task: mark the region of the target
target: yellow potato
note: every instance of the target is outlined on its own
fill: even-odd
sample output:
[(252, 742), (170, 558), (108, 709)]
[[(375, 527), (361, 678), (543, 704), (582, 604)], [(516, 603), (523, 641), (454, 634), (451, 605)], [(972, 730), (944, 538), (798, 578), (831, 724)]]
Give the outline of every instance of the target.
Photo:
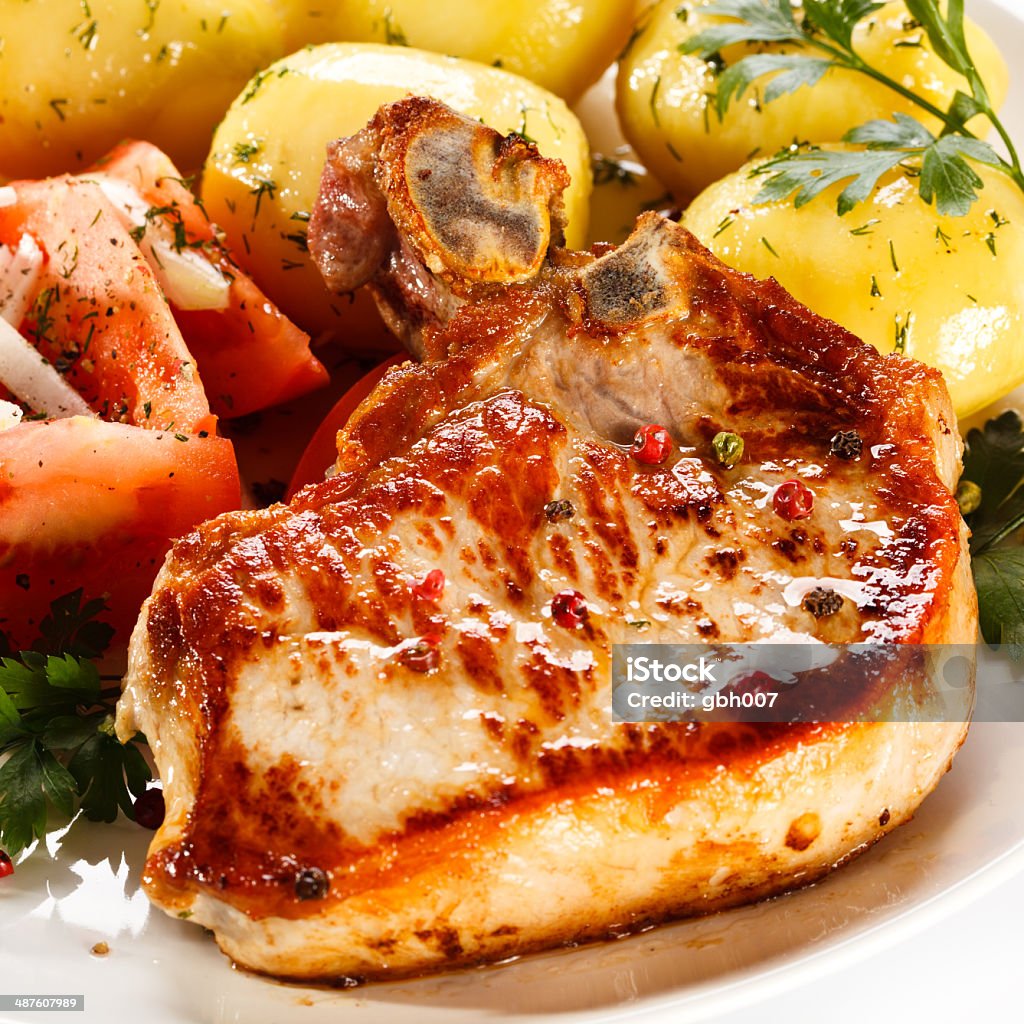
[(330, 44), (298, 52), (260, 73), (230, 108), (217, 131), (204, 171), (202, 193), (211, 218), (224, 228), (235, 255), (286, 313), (313, 335), (331, 334), (356, 347), (375, 343), (384, 332), (371, 301), (360, 293), (354, 302), (329, 296), (305, 248), (305, 223), (316, 196), (328, 141), (361, 130), (381, 105), (412, 93), (432, 96), (470, 116), (477, 117), (503, 133), (519, 130), (535, 140), (543, 155), (564, 161), (573, 182), (565, 197), (568, 225), (567, 240), (575, 248), (585, 240), (591, 182), (587, 141), (575, 117), (560, 99), (522, 78), (497, 69), (411, 49), (369, 44)]
[(986, 185), (966, 217), (941, 217), (918, 196), (917, 183), (896, 170), (881, 179), (881, 187), (871, 199), (840, 218), (835, 210), (840, 183), (798, 210), (790, 200), (759, 206), (752, 202), (764, 179), (748, 176), (749, 166), (707, 189), (687, 210), (683, 223), (728, 264), (761, 277), (774, 277), (809, 308), (839, 323), (883, 352), (899, 350), (942, 370), (959, 416), (965, 416), (989, 403), (1024, 380), (1024, 276), (1024, 194), (1001, 172), (974, 165)]
[[(621, 61), (617, 84), (617, 106), (624, 133), (649, 169), (682, 200), (689, 200), (712, 182), (733, 171), (756, 154), (771, 155), (798, 139), (817, 143), (839, 141), (848, 130), (873, 118), (890, 118), (895, 111), (913, 115), (934, 129), (938, 123), (899, 95), (862, 74), (840, 69), (830, 70), (820, 82), (764, 104), (760, 100), (767, 77), (755, 82), (740, 99), (734, 99), (723, 120), (719, 120), (714, 103), (716, 79), (712, 66), (696, 56), (678, 53), (678, 45), (724, 19), (705, 16), (699, 3), (665, 0), (655, 9)], [(967, 90), (964, 80), (945, 65), (929, 48), (924, 30), (914, 27), (903, 2), (893, 2), (860, 23), (853, 37), (854, 47), (865, 60), (945, 110), (957, 88)], [(1008, 86), (1007, 66), (990, 38), (972, 22), (966, 23), (968, 46), (998, 108), (1005, 98)], [(726, 65), (734, 63), (753, 50), (739, 44), (721, 52)], [(756, 52), (796, 52), (796, 47), (767, 43)]]
[(126, 137), (142, 137), (162, 147), (182, 169), (197, 169), (208, 149), (212, 131), (227, 105), (254, 72), (284, 54), (281, 20), (269, 0), (175, 0), (33, 0), (29, 3), (6, 0), (0, 16), (0, 176), (33, 177), (81, 169)]
[(409, 46), (478, 61), (520, 74), (573, 103), (615, 59), (629, 38), (633, 25), (633, 4), (628, 0), (439, 0), (342, 0), (330, 4), (316, 0), (291, 0), (293, 35), (311, 42), (334, 40), (386, 43)]

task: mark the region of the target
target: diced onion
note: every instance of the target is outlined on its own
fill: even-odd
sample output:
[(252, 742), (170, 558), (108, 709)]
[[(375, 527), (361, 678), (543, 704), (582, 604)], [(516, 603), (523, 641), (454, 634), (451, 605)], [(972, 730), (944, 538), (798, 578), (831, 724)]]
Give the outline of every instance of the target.
[(0, 431), (4, 430), (17, 425), (21, 422), (23, 414), (21, 408), (13, 403), (2, 400), (0, 400)]
[(95, 415), (82, 398), (65, 380), (15, 328), (4, 319), (0, 318), (0, 382), (20, 401), (34, 410), (55, 419), (73, 415)]
[(145, 227), (140, 249), (169, 302), (180, 310), (223, 310), (229, 305), (230, 281), (201, 252), (190, 248), (177, 249), (173, 242), (173, 230), (161, 215), (147, 222), (146, 215), (149, 208), (137, 189), (129, 183), (102, 175), (91, 175), (88, 180), (95, 181), (113, 206), (119, 218), (128, 230)]
[(9, 247), (0, 245), (0, 316), (15, 328), (22, 322), (29, 308), (33, 296), (36, 292), (44, 262), (43, 254), (32, 235), (27, 232), (22, 235), (16, 250), (12, 251)]
[(17, 201), (17, 194), (15, 189), (10, 186), (0, 186), (0, 208), (15, 205)]

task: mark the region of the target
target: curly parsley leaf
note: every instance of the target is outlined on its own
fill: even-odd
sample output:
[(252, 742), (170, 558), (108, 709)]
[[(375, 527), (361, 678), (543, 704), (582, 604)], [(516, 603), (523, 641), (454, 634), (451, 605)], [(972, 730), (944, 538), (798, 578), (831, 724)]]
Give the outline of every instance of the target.
[(1024, 489), (1020, 486), (1024, 479), (1024, 425), (1016, 411), (1009, 410), (985, 423), (983, 430), (973, 429), (967, 434), (962, 479), (980, 487), (981, 501), (977, 509), (966, 517), (972, 531), (971, 553), (977, 555), (998, 544), (1024, 526)]
[(892, 120), (876, 119), (846, 133), (843, 140), (864, 145), (870, 150), (919, 151), (935, 143), (935, 136), (915, 119), (904, 114), (895, 113)]
[(1003, 645), (1011, 658), (1016, 661), (1024, 658), (1024, 548), (1006, 547), (988, 550), (972, 559), (972, 563), (979, 604), (979, 621), (983, 637), (990, 645)]
[(812, 150), (795, 154), (786, 154), (769, 161), (757, 168), (755, 173), (769, 175), (764, 185), (757, 194), (754, 201), (760, 203), (784, 200), (795, 193), (795, 207), (802, 207), (830, 187), (845, 180), (852, 179), (838, 197), (837, 210), (842, 216), (870, 195), (882, 175), (900, 163), (903, 158), (900, 153), (867, 151), (855, 153), (844, 153), (822, 150)]
[(91, 820), (114, 821), (119, 809), (133, 818), (133, 797), (143, 793), (152, 775), (138, 745), (144, 737), (122, 746), (113, 734), (113, 715), (119, 688), (104, 689), (102, 677), (92, 659), (103, 653), (114, 631), (98, 617), (105, 611), (104, 601), (83, 601), (80, 589), (53, 602), (34, 649), (0, 659), (0, 757), (7, 757), (0, 766), (0, 844), (12, 857), (45, 835), (51, 824), (50, 809), (64, 822), (80, 811)]
[(725, 69), (719, 77), (715, 96), (718, 115), (723, 118), (732, 100), (741, 98), (751, 83), (767, 74), (773, 75), (764, 92), (764, 102), (770, 102), (787, 93), (791, 93), (803, 86), (814, 86), (836, 63), (832, 60), (793, 54), (757, 54), (745, 57)]
[(939, 212), (953, 216), (964, 216), (978, 197), (977, 192), (984, 187), (982, 180), (966, 161), (965, 157), (990, 166), (998, 166), (999, 159), (992, 147), (982, 141), (955, 135), (945, 135), (924, 150), (919, 188), (921, 197), (928, 204), (935, 202)]
[(16, 747), (0, 769), (0, 836), (6, 849), (12, 856), (46, 833), (47, 813), (43, 782), (43, 774), (39, 761), (37, 744), (30, 739)]
[(101, 725), (78, 750), (67, 766), (76, 783), (83, 813), (91, 821), (113, 822), (117, 817), (119, 807), (130, 819), (134, 817), (132, 796), (139, 796), (144, 791), (151, 777), (149, 767), (138, 748), (133, 744), (122, 746), (107, 728)]
[[(762, 99), (767, 103), (804, 86), (813, 87), (833, 68), (862, 74), (885, 86), (936, 119), (943, 127), (937, 137), (916, 119), (901, 113), (891, 121), (872, 121), (849, 132), (843, 140), (866, 149), (837, 151), (827, 154), (790, 148), (754, 172), (771, 174), (766, 185), (754, 199), (760, 204), (795, 196), (796, 205), (803, 205), (836, 183), (850, 181), (837, 202), (840, 215), (871, 195), (882, 175), (898, 167), (917, 179), (921, 197), (944, 215), (962, 216), (977, 199), (984, 182), (970, 163), (982, 163), (1002, 171), (1024, 191), (1024, 174), (1014, 144), (995, 112), (965, 40), (962, 0), (941, 5), (935, 0), (909, 0), (908, 7), (940, 59), (966, 79), (971, 94), (958, 90), (946, 110), (864, 59), (853, 44), (856, 27), (885, 5), (867, 0), (804, 0), (799, 18), (789, 0), (719, 0), (704, 7), (702, 12), (729, 20), (706, 29), (679, 46), (680, 52), (695, 53), (714, 64), (717, 74), (716, 105), (720, 119), (754, 82), (769, 77)], [(720, 49), (734, 44), (791, 46), (793, 52), (748, 54), (722, 70)], [(1010, 160), (1005, 160), (967, 126), (975, 118), (986, 119), (1004, 142)]]
[(776, 42), (799, 42), (803, 36), (803, 31), (795, 19), (789, 0), (778, 0), (772, 3), (765, 3), (761, 0), (719, 0), (706, 6), (702, 13), (736, 19), (738, 24), (726, 23), (712, 26), (680, 45), (681, 52), (688, 53), (697, 52), (705, 59), (726, 47), (737, 43)]
[(114, 631), (110, 625), (96, 618), (107, 609), (103, 599), (95, 599), (82, 603), (83, 592), (80, 588), (52, 601), (49, 613), (40, 624), (40, 638), (33, 648), (45, 654), (68, 654), (76, 658), (95, 659), (102, 655), (110, 644)]
[(803, 7), (808, 22), (845, 50), (852, 50), (852, 37), (855, 26), (860, 22), (882, 8), (885, 4), (868, 0), (810, 0), (804, 0)]

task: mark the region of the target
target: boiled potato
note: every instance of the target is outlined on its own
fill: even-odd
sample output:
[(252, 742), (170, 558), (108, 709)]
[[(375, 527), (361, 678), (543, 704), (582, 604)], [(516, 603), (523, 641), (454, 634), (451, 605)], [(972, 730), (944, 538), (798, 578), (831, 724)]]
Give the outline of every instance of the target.
[(341, 335), (349, 346), (365, 346), (384, 332), (371, 301), (361, 293), (354, 302), (330, 297), (305, 248), (306, 222), (316, 196), (328, 142), (362, 129), (381, 105), (413, 93), (432, 96), (504, 133), (520, 130), (534, 139), (544, 155), (564, 161), (573, 181), (565, 195), (569, 245), (580, 246), (586, 235), (590, 177), (588, 144), (577, 120), (560, 99), (522, 78), (497, 69), (421, 51), (370, 44), (329, 44), (296, 53), (259, 74), (230, 108), (217, 131), (203, 177), (202, 195), (211, 217), (224, 228), (235, 255), (286, 313), (312, 334)]
[[(697, 56), (680, 54), (677, 46), (722, 19), (705, 15), (700, 3), (663, 0), (652, 13), (621, 62), (617, 85), (617, 105), (624, 132), (648, 168), (684, 202), (758, 153), (769, 155), (799, 139), (818, 143), (840, 140), (848, 130), (874, 118), (890, 118), (895, 111), (914, 115), (934, 129), (937, 124), (907, 100), (861, 73), (835, 69), (818, 83), (764, 104), (759, 100), (767, 78), (755, 82), (739, 100), (735, 98), (721, 121), (714, 106), (715, 69)], [(964, 81), (931, 52), (922, 29), (914, 27), (903, 2), (893, 2), (860, 23), (852, 38), (857, 52), (868, 62), (944, 109), (958, 88), (968, 91)], [(973, 23), (967, 22), (967, 38), (971, 52), (997, 106), (1006, 98), (1009, 71), (992, 40)], [(741, 44), (724, 50), (720, 56), (727, 66), (754, 50)], [(797, 52), (793, 45), (765, 44), (757, 52)]]
[(760, 205), (752, 202), (765, 179), (749, 176), (750, 165), (703, 192), (686, 212), (683, 223), (728, 264), (761, 277), (774, 277), (809, 308), (839, 323), (883, 352), (901, 351), (942, 370), (958, 414), (963, 417), (984, 406), (1024, 380), (1024, 346), (1020, 342), (1024, 320), (1024, 194), (1001, 172), (974, 165), (986, 185), (966, 217), (940, 216), (918, 196), (917, 183), (897, 170), (882, 178), (876, 194), (841, 218), (835, 208), (842, 182), (798, 210), (790, 200)]
[(254, 72), (284, 54), (281, 18), (268, 0), (189, 0), (183, 3), (154, 0), (35, 0), (29, 3), (5, 1), (0, 18), (0, 176), (35, 177), (81, 169), (128, 136), (155, 142), (183, 169), (197, 169), (207, 152), (213, 129), (228, 104)]
[[(468, 4), (462, 0), (436, 0), (432, 4), (416, 0), (343, 0), (329, 5), (315, 0), (299, 1), (293, 24), (301, 25), (300, 31), (320, 33), (310, 39), (375, 42), (405, 45), (474, 60), (518, 73), (572, 102), (596, 81), (623, 48), (633, 27), (633, 0), (477, 0)], [(318, 8), (323, 17), (310, 17)]]

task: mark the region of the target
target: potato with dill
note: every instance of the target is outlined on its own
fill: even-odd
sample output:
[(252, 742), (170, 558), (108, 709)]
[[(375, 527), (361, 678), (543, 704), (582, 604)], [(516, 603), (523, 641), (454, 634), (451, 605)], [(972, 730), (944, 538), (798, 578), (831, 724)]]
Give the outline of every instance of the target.
[[(649, 15), (621, 61), (617, 85), (617, 106), (623, 130), (645, 164), (680, 200), (690, 200), (704, 188), (758, 155), (769, 155), (796, 141), (839, 142), (847, 131), (866, 120), (913, 112), (915, 104), (876, 81), (843, 67), (829, 66), (826, 53), (805, 42), (780, 41), (738, 42), (710, 52), (687, 52), (698, 38), (733, 23), (707, 13), (707, 3), (663, 0)], [(937, 56), (922, 25), (912, 17), (904, 2), (889, 2), (858, 21), (849, 38), (853, 50), (870, 67), (883, 68), (890, 77), (945, 111), (958, 89), (969, 92), (965, 80)], [(778, 63), (775, 88), (793, 88), (769, 102), (765, 101), (773, 81), (768, 77), (732, 94), (728, 109), (722, 111), (723, 87), (731, 89), (728, 73), (742, 58), (755, 55), (765, 62), (792, 54), (817, 56), (822, 62), (796, 71)], [(991, 39), (969, 20), (965, 27), (968, 46), (997, 110), (1007, 94), (1008, 68)], [(769, 26), (760, 38), (786, 36), (783, 25)], [(927, 127), (936, 128), (937, 121), (924, 117)], [(768, 18), (777, 4), (768, 4)]]
[(198, 168), (206, 152), (213, 129), (229, 102), (254, 72), (285, 52), (281, 21), (270, 0), (191, 0), (173, 3), (157, 0), (36, 0), (30, 3), (4, 2), (0, 33), (0, 176), (27, 178), (78, 170), (95, 160), (126, 137), (144, 138), (157, 144), (184, 170)]
[(259, 73), (233, 103), (218, 129), (204, 170), (202, 192), (208, 215), (226, 231), (233, 253), (286, 314), (314, 336), (336, 336), (349, 348), (375, 349), (388, 337), (371, 298), (359, 293), (349, 302), (330, 296), (306, 249), (306, 222), (316, 197), (328, 142), (360, 130), (381, 105), (413, 93), (432, 96), (504, 133), (517, 132), (537, 144), (543, 155), (564, 161), (573, 182), (565, 195), (568, 245), (581, 248), (585, 238), (591, 181), (587, 140), (577, 120), (562, 100), (529, 81), (498, 69), (414, 49), (370, 44), (327, 44), (298, 52)]
[(290, 34), (296, 45), (309, 42), (352, 41), (408, 46), (472, 60), (520, 74), (573, 103), (615, 59), (628, 40), (633, 24), (633, 0), (473, 0), (437, 0), (429, 4), (418, 0), (341, 0), (329, 5), (316, 0), (276, 0), (287, 13)]
[(943, 372), (957, 412), (962, 417), (984, 406), (1024, 380), (1024, 347), (1019, 343), (1024, 324), (1024, 194), (1011, 179), (996, 169), (973, 165), (983, 183), (978, 199), (963, 216), (941, 215), (919, 196), (918, 181), (897, 168), (882, 176), (874, 193), (843, 216), (837, 214), (837, 196), (847, 182), (838, 183), (798, 209), (791, 198), (765, 203), (754, 202), (766, 180), (753, 163), (706, 190), (686, 211), (683, 223), (729, 265), (761, 277), (773, 277), (814, 311), (834, 320), (883, 352), (897, 351), (937, 367)]

